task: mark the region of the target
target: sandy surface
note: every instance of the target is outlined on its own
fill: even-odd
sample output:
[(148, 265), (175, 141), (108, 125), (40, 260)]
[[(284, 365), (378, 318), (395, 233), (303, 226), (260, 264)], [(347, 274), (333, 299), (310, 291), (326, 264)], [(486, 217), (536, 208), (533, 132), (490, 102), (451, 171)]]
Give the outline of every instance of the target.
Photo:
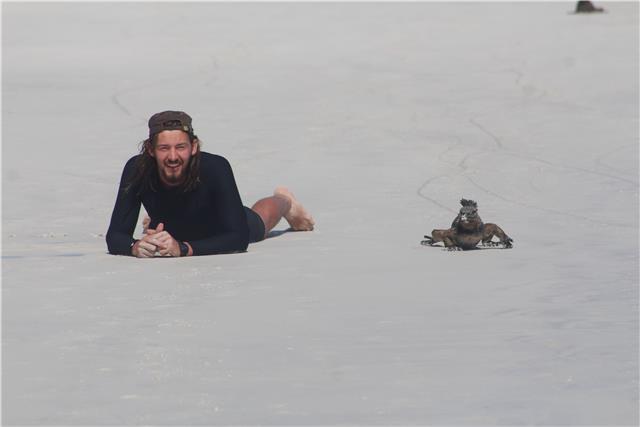
[[(638, 424), (638, 3), (606, 3), (608, 14), (585, 16), (570, 14), (573, 2), (552, 3), (266, 4), (2, 4), (2, 259), (2, 399), (4, 424), (115, 425), (150, 424)], [(244, 202), (249, 205), (279, 185), (289, 185), (314, 214), (318, 229), (311, 233), (286, 233), (252, 246), (246, 254), (175, 259), (139, 260), (108, 255), (104, 239), (122, 167), (146, 133), (147, 116), (166, 108), (189, 111), (206, 150), (224, 155), (232, 163)], [(423, 233), (450, 225), (462, 196), (479, 201), (482, 219), (500, 224), (515, 241), (515, 249), (450, 252), (419, 245)]]

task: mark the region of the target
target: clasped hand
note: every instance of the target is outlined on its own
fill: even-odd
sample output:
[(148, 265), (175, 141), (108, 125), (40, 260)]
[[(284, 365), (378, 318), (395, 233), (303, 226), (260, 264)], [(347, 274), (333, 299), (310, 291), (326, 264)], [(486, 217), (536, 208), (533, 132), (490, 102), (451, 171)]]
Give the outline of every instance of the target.
[(159, 223), (156, 229), (147, 228), (143, 237), (135, 243), (132, 249), (132, 254), (137, 257), (142, 258), (149, 258), (157, 256), (170, 257), (180, 257), (180, 247), (178, 241), (171, 236), (167, 231), (164, 231), (164, 223)]

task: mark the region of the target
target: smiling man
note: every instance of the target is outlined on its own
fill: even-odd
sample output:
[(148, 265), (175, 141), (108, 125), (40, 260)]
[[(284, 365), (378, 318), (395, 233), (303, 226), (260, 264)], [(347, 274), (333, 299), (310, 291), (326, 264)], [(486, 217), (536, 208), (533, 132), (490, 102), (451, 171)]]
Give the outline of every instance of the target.
[[(153, 115), (149, 120), (149, 138), (143, 141), (140, 154), (131, 158), (124, 167), (117, 197), (106, 239), (110, 254), (129, 255), (144, 258), (159, 256), (184, 256), (239, 252), (246, 250), (249, 243), (263, 240), (272, 228), (284, 217), (295, 231), (311, 231), (314, 226), (313, 218), (287, 188), (277, 187), (273, 195), (259, 200), (250, 209), (243, 206), (229, 162), (224, 157), (200, 151), (200, 142), (193, 130), (191, 117), (182, 111), (165, 111)], [(141, 204), (150, 216), (145, 221), (144, 236), (137, 241), (133, 235)]]

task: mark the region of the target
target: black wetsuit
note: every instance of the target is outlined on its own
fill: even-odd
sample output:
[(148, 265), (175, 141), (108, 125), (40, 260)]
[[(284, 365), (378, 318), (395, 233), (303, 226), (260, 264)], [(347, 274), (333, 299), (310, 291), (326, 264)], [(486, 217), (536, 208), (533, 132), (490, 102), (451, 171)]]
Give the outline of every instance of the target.
[(154, 186), (156, 191), (146, 190), (139, 194), (139, 188), (132, 186), (128, 191), (124, 190), (134, 171), (136, 155), (125, 164), (115, 205), (106, 239), (110, 254), (131, 255), (131, 247), (134, 242), (133, 235), (142, 203), (151, 219), (150, 228), (156, 228), (159, 223), (163, 223), (166, 231), (178, 241), (186, 241), (191, 245), (194, 255), (204, 255), (245, 251), (249, 243), (264, 239), (264, 224), (255, 212), (243, 206), (229, 162), (223, 157), (201, 151), (200, 168), (200, 182), (193, 191), (185, 192), (181, 189), (169, 189), (160, 184)]

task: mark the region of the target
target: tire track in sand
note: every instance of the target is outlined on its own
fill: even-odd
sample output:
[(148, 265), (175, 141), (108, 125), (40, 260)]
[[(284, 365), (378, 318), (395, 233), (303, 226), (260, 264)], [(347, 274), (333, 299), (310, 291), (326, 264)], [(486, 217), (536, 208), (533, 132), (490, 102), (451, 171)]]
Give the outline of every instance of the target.
[[(505, 149), (501, 139), (471, 118), (469, 122), (491, 138), (496, 145), (497, 149), (493, 150), (485, 150), (487, 152), (499, 151), (503, 154), (529, 161), (539, 162), (555, 168), (580, 172), (588, 174), (592, 174), (609, 178), (633, 185), (637, 188), (638, 184), (632, 181), (617, 176), (588, 169), (570, 166), (563, 164), (557, 164), (544, 159), (519, 153)], [(556, 215), (560, 215), (577, 219), (600, 225), (628, 228), (636, 228), (633, 224), (604, 221), (592, 218), (588, 216), (576, 214), (562, 210), (542, 207), (506, 197), (500, 194), (490, 190), (480, 184), (465, 172), (464, 175), (467, 180), (477, 188), (487, 194), (509, 203), (544, 212)]]

